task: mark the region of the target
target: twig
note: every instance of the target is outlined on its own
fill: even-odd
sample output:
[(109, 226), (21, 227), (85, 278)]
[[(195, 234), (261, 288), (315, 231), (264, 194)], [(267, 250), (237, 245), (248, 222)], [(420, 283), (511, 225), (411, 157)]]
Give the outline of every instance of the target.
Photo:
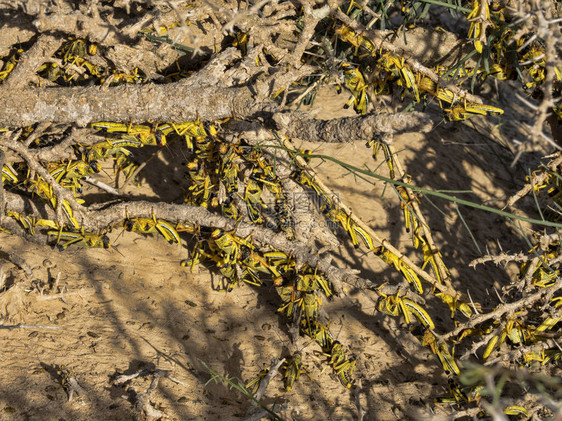
[(144, 377), (145, 376), (152, 374), (152, 371), (145, 369), (143, 369), (129, 375), (124, 374), (116, 377), (113, 382), (116, 385), (120, 385), (127, 382), (140, 376)]
[(11, 252), (9, 253), (8, 254), (9, 260), (17, 266), (24, 270), (26, 274), (30, 277), (34, 276), (33, 275), (32, 269), (29, 265), (25, 260), (25, 259), (16, 254), (12, 252)]
[(67, 297), (72, 296), (78, 295), (79, 296), (83, 295), (87, 295), (95, 293), (95, 289), (88, 289), (90, 290), (86, 290), (73, 292), (66, 293), (68, 292), (62, 292), (57, 294), (49, 295), (42, 295), (38, 297), (37, 298), (38, 301), (46, 301), (50, 300), (63, 299)]
[[(258, 389), (255, 395), (255, 399), (259, 401), (263, 397), (270, 382), (277, 373), (282, 364), (285, 362), (285, 358), (283, 358), (278, 361), (274, 360), (267, 374), (261, 381)], [(257, 404), (254, 400), (252, 406), (257, 406)]]
[(165, 375), (165, 372), (161, 370), (157, 370), (153, 375), (153, 378), (149, 387), (145, 393), (139, 394), (136, 395), (135, 409), (141, 413), (146, 415), (150, 419), (158, 419), (165, 416), (165, 414), (157, 409), (150, 403), (149, 399), (150, 395), (156, 388), (162, 375)]
[(531, 258), (523, 253), (521, 252), (515, 255), (514, 254), (502, 253), (498, 255), (486, 255), (479, 258), (473, 260), (469, 263), (469, 267), (475, 268), (479, 264), (483, 264), (489, 262), (493, 262), (497, 267), (503, 262), (507, 263), (510, 262), (528, 262)]
[(73, 10), (74, 8), (65, 13), (61, 10), (57, 10), (57, 12), (48, 14), (44, 13), (40, 14), (35, 20), (33, 24), (40, 32), (44, 33), (49, 31), (67, 33), (77, 37), (90, 39), (91, 41), (110, 46), (116, 46), (124, 37), (129, 42), (133, 44), (134, 40), (126, 36), (127, 28), (119, 28), (110, 24), (107, 20), (103, 20), (98, 17), (90, 17), (83, 14), (78, 10)]
[[(509, 199), (506, 205), (503, 209), (511, 207), (519, 200), (530, 192), (537, 185), (542, 185), (550, 175), (549, 171), (546, 169), (537, 174), (531, 174), (531, 181), (532, 182), (528, 183)], [(552, 160), (545, 166), (552, 171), (555, 171), (562, 163), (562, 153), (557, 151), (556, 157)]]
[(481, 23), (481, 28), (480, 33), (479, 40), (482, 44), (486, 44), (486, 30), (490, 23), (486, 14), (489, 9), (488, 0), (481, 0), (480, 7), (480, 11), (479, 16), (474, 19)]
[(476, 355), (476, 351), (480, 348), (488, 343), (494, 336), (499, 334), (507, 322), (505, 320), (501, 325), (491, 332), (483, 336), (481, 336), (479, 342), (472, 342), (470, 349), (466, 350), (463, 355), (460, 356), (459, 360), (464, 360), (472, 354)]
[[(300, 0), (304, 11), (303, 28), (299, 35), (299, 38), (295, 47), (292, 53), (284, 57), (282, 60), (295, 66), (298, 66), (301, 62), (301, 57), (308, 46), (313, 35), (316, 27), (320, 20), (326, 16), (317, 16), (313, 11), (313, 7), (314, 1), (310, 0)], [(329, 6), (327, 12), (329, 15)]]
[(358, 415), (358, 421), (363, 421), (364, 418), (366, 414), (365, 410), (362, 408), (360, 400), (360, 395), (362, 388), (362, 383), (360, 378), (356, 383), (355, 387), (354, 394)]
[[(229, 33), (233, 31), (234, 26), (241, 20), (247, 16), (255, 14), (265, 5), (272, 0), (261, 0), (253, 5), (250, 9), (246, 10), (243, 12), (238, 12), (233, 16), (231, 18), (222, 28), (222, 33)], [(212, 7), (212, 3), (206, 1), (206, 3)]]
[(499, 305), (491, 312), (476, 316), (464, 323), (462, 323), (453, 330), (445, 334), (440, 336), (440, 339), (445, 341), (457, 335), (464, 330), (475, 326), (488, 320), (493, 319), (499, 320), (504, 314), (516, 311), (522, 308), (529, 308), (536, 302), (552, 290), (556, 291), (562, 287), (562, 278), (560, 278), (553, 285), (547, 288), (542, 288), (535, 293), (524, 297), (517, 301)]
[[(296, 98), (290, 103), (293, 105), (297, 104), (296, 105), (300, 104), (303, 99), (304, 98), (321, 84), (325, 77), (323, 76), (317, 80), (309, 86)], [(284, 92), (284, 96), (281, 104), (280, 109), (284, 109), (288, 94), (289, 89), (287, 88)]]
[(45, 131), (49, 128), (50, 124), (49, 122), (42, 122), (44, 123), (39, 123), (35, 129), (33, 131), (27, 138), (23, 143), (26, 147), (30, 148), (29, 147), (35, 140), (42, 136)]
[(369, 2), (366, 0), (359, 0), (359, 5), (360, 3), (361, 8), (371, 15), (374, 18), (367, 24), (366, 28), (369, 29), (376, 21), (381, 19), (381, 15), (373, 11), (368, 5)]
[[(77, 158), (75, 153), (71, 147), (76, 144), (79, 144), (83, 146), (88, 146), (101, 140), (102, 138), (92, 134), (91, 129), (79, 129), (74, 127), (69, 135), (59, 143), (53, 146), (29, 150), (29, 155), (38, 161), (51, 162), (56, 161), (73, 160)], [(26, 161), (21, 156), (11, 151), (7, 156), (7, 160), (12, 163), (22, 162)]]
[(1, 293), (4, 289), (6, 284), (5, 282), (8, 275), (7, 274), (4, 269), (4, 265), (1, 265), (0, 268), (0, 291)]
[(480, 313), (471, 296), (470, 291), (471, 290), (467, 289), (467, 294), (468, 296), (473, 310), (477, 315), (480, 314)]
[[(432, 254), (437, 267), (437, 271), (436, 275), (438, 279), (442, 279), (446, 286), (455, 291), (455, 295), (451, 295), (454, 297), (461, 295), (454, 290), (449, 273), (441, 257), (438, 249), (433, 240), (431, 231), (423, 214), (419, 205), (411, 188), (407, 187), (403, 187), (411, 201), (407, 205), (412, 207), (415, 213), (414, 217), (418, 218), (430, 251)], [(404, 179), (406, 175), (392, 143), (388, 143), (387, 145), (396, 165), (396, 169), (399, 179)]]
[(162, 202), (157, 202), (135, 201), (137, 202), (123, 202), (117, 203), (100, 210), (89, 210), (85, 208), (82, 222), (85, 230), (98, 231), (123, 220), (127, 212), (131, 218), (140, 217), (151, 218), (154, 213), (164, 220), (189, 222), (194, 223), (202, 227), (210, 227), (219, 228), (229, 231), (236, 229), (236, 235), (243, 237), (251, 235), (253, 239), (264, 245), (275, 248), (295, 257), (299, 264), (306, 264), (312, 267), (316, 267), (325, 274), (332, 283), (337, 294), (343, 292), (342, 281), (356, 286), (369, 287), (376, 287), (374, 283), (366, 279), (357, 278), (355, 270), (336, 267), (317, 254), (313, 248), (300, 242), (287, 240), (284, 233), (277, 233), (269, 229), (246, 223), (237, 223), (231, 219), (211, 212), (204, 208), (183, 204), (173, 204)]
[(68, 402), (72, 401), (73, 397), (75, 393), (86, 395), (86, 391), (78, 382), (73, 374), (72, 374), (66, 378), (66, 387), (68, 395)]
[(89, 176), (87, 176), (83, 178), (84, 181), (101, 189), (113, 195), (120, 196), (120, 194), (118, 190), (106, 184), (101, 181)]
[(37, 173), (52, 186), (54, 192), (57, 198), (57, 218), (61, 223), (62, 219), (62, 206), (63, 200), (67, 200), (74, 212), (84, 213), (84, 207), (77, 202), (73, 194), (68, 190), (62, 187), (42, 165), (29, 153), (29, 149), (15, 140), (15, 137), (10, 140), (0, 137), (0, 145), (4, 146), (18, 153), (27, 163), (30, 169)]
[(33, 325), (25, 325), (21, 324), (13, 325), (4, 325), (0, 324), (0, 329), (4, 329), (11, 330), (20, 328), (27, 329), (42, 329), (57, 330), (61, 330), (64, 328), (60, 326)]
[(16, 141), (15, 136), (11, 139), (7, 139), (0, 137), (0, 145), (9, 148), (18, 154), (26, 161), (29, 168), (37, 173), (52, 186), (54, 192), (57, 197), (57, 208), (62, 207), (62, 201), (66, 199), (74, 211), (83, 212), (84, 207), (78, 203), (71, 192), (60, 185), (46, 169), (29, 153), (29, 149), (20, 143)]
[(530, 261), (529, 265), (526, 268), (525, 276), (521, 279), (516, 284), (519, 289), (523, 288), (528, 289), (532, 286), (532, 279), (536, 270), (541, 264), (541, 260), (538, 256), (534, 256)]

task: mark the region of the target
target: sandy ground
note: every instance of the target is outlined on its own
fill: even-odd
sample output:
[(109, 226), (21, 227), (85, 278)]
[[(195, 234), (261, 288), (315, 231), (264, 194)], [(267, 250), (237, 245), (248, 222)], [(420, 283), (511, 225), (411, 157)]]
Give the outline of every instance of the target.
[[(222, 381), (212, 383), (208, 367), (223, 376), (246, 383), (274, 358), (287, 357), (291, 346), (285, 319), (275, 313), (280, 301), (274, 288), (242, 285), (230, 293), (214, 291), (219, 275), (205, 267), (183, 268), (178, 262), (188, 256), (184, 245), (171, 246), (159, 235), (145, 237), (116, 228), (111, 234), (111, 250), (71, 248), (63, 252), (0, 232), (0, 281), (5, 273), (8, 290), (0, 293), (0, 420), (126, 420), (139, 418), (138, 397), (148, 391), (158, 370), (166, 370), (146, 401), (167, 420), (245, 420), (252, 412), (251, 401)], [(303, 337), (303, 361), (309, 375), (302, 375), (290, 392), (285, 391), (281, 375), (274, 377), (262, 401), (285, 419), (357, 420), (361, 412), (366, 420), (434, 419), (455, 413), (454, 408), (434, 405), (434, 397), (447, 394), (447, 377), (437, 359), (412, 336), (402, 320), (375, 312), (375, 296), (351, 288), (346, 296), (324, 303), (333, 335), (357, 361), (354, 387), (346, 390), (335, 377), (317, 345)], [(528, 113), (513, 95), (514, 89), (500, 86), (500, 106), (507, 105), (504, 117), (479, 118), (456, 124), (439, 122), (427, 135), (414, 130), (395, 136), (394, 147), (414, 184), (436, 190), (471, 191), (458, 196), (499, 208), (523, 184), (524, 176), (538, 165), (536, 155), (525, 155), (512, 167), (513, 155), (508, 146), (525, 139), (519, 128)], [(452, 204), (441, 199), (422, 198), (421, 206), (459, 291), (467, 292), (488, 311), (499, 303), (494, 288), (499, 289), (516, 273), (516, 267), (498, 268), (490, 264), (471, 269), (467, 263), (487, 252), (525, 251), (529, 248), (517, 228), (499, 216)], [(311, 162), (321, 178), (368, 225), (418, 263), (422, 260), (404, 229), (400, 202), (390, 187), (356, 178), (331, 162)], [(156, 198), (163, 201), (181, 201), (185, 159), (178, 144), (169, 144), (141, 175), (142, 187), (130, 186), (128, 193), (139, 199)], [(401, 280), (400, 275), (364, 249), (355, 250), (340, 231), (337, 265), (359, 269), (361, 276), (379, 284)], [(296, 141), (297, 146), (388, 175), (382, 152), (375, 162), (362, 141), (330, 146)], [(15, 25), (11, 14), (0, 15), (3, 25), (0, 40), (0, 56), (6, 56), (13, 45), (31, 38), (31, 20)], [(323, 88), (312, 108), (320, 119), (356, 115), (341, 107), (349, 97)], [(426, 306), (441, 333), (453, 328), (448, 309), (433, 297)], [(58, 372), (70, 371), (82, 390), (70, 400)], [(22, 258), (33, 272), (29, 275), (9, 261), (11, 252)], [(157, 51), (171, 66), (178, 57), (164, 44)], [(448, 44), (439, 41), (425, 51), (448, 50)], [(478, 94), (491, 101), (494, 83)], [(120, 384), (119, 376), (142, 372), (140, 376)], [(139, 161), (156, 151), (148, 146), (139, 152)], [(522, 212), (533, 212), (533, 203), (521, 201)], [(215, 40), (196, 33), (212, 50)], [(90, 187), (89, 199), (99, 198), (100, 192)], [(433, 112), (437, 123), (442, 115)], [(466, 351), (459, 346), (456, 356)], [(399, 102), (392, 110), (405, 106)]]
[[(170, 246), (162, 237), (144, 237), (116, 229), (110, 236), (114, 247), (110, 250), (71, 248), (63, 252), (0, 233), (0, 262), (13, 287), (0, 294), (0, 308), (4, 325), (24, 324), (43, 327), (0, 329), (0, 420), (33, 420), (130, 419), (136, 417), (135, 398), (148, 390), (155, 370), (170, 370), (150, 395), (149, 402), (169, 420), (210, 419), (245, 419), (252, 402), (223, 382), (207, 383), (211, 377), (203, 363), (222, 375), (246, 382), (273, 359), (288, 355), (289, 335), (283, 318), (275, 314), (279, 299), (273, 289), (242, 286), (229, 293), (212, 290), (217, 277), (201, 265), (192, 271), (177, 264), (187, 255), (184, 246)], [(400, 325), (401, 321), (376, 313), (374, 300), (360, 291), (350, 290), (348, 296), (324, 303), (334, 335), (358, 361), (354, 388), (345, 390), (322, 362), (324, 358), (316, 345), (305, 341), (304, 360), (309, 376), (303, 375), (290, 392), (285, 392), (280, 374), (271, 383), (263, 401), (286, 419), (314, 419), (353, 420), (358, 418), (358, 404), (368, 420), (423, 419), (454, 412), (451, 408), (435, 406), (432, 399), (446, 393), (447, 379), (437, 359)], [(414, 132), (399, 134), (394, 141), (400, 159), (415, 184), (433, 189), (472, 190), (463, 196), (498, 207), (518, 186), (512, 179), (522, 168), (508, 169), (513, 155), (485, 138), (468, 125), (440, 125), (427, 135)], [(510, 281), (505, 270), (492, 267), (467, 268), (468, 263), (486, 251), (526, 249), (524, 243), (512, 242), (514, 229), (497, 216), (462, 207), (463, 222), (454, 206), (441, 200), (422, 200), (422, 206), (460, 291), (470, 290), (471, 296), (489, 309), (497, 301), (491, 290)], [(419, 261), (404, 228), (399, 202), (394, 193), (379, 182), (372, 184), (356, 179), (331, 162), (315, 165), (322, 178), (373, 229)], [(379, 283), (399, 279), (397, 274), (374, 256), (353, 249), (348, 241), (343, 241), (338, 264), (361, 269), (361, 275)], [(387, 173), (384, 163), (373, 161), (370, 152), (361, 141), (343, 145), (301, 145), (345, 161)], [(175, 198), (182, 175), (181, 167), (173, 163), (181, 159), (171, 145), (158, 164), (169, 171), (162, 176), (164, 195)], [(84, 391), (70, 401), (56, 373), (62, 365), (71, 370)], [(321, 101), (324, 115), (349, 115), (338, 102)], [(16, 252), (34, 272), (29, 276), (9, 262), (6, 254)], [(440, 330), (452, 328), (452, 322), (441, 304), (439, 314), (431, 313)], [(143, 370), (148, 374), (119, 385), (114, 383), (117, 376)], [(147, 177), (141, 190), (131, 186), (131, 191), (150, 196), (154, 181)]]

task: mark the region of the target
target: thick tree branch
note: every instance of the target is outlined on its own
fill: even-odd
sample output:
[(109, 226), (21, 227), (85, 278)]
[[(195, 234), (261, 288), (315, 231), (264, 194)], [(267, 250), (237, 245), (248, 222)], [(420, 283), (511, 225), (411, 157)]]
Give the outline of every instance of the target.
[(239, 52), (232, 48), (219, 54), (194, 76), (172, 84), (121, 85), (106, 90), (99, 87), (28, 88), (14, 90), (0, 89), (0, 103), (11, 104), (0, 115), (0, 126), (26, 126), (39, 122), (76, 123), (79, 127), (95, 121), (134, 122), (159, 121), (180, 122), (197, 120), (197, 116), (206, 121), (223, 119), (234, 116), (238, 118), (250, 117), (259, 112), (270, 111), (275, 108), (275, 104), (267, 99), (261, 99), (246, 81), (262, 71), (258, 66), (236, 69), (230, 72), (226, 72), (226, 66), (240, 57)]

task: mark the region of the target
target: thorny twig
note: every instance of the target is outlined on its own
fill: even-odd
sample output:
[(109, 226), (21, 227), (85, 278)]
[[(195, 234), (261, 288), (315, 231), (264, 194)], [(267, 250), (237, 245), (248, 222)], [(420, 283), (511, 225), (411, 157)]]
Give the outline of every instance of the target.
[(281, 360), (274, 359), (271, 366), (263, 379), (261, 379), (258, 389), (255, 395), (251, 406), (248, 410), (246, 414), (247, 416), (246, 420), (257, 418), (257, 416), (263, 412), (265, 412), (262, 417), (267, 415), (267, 411), (261, 408), (257, 408), (260, 401), (265, 393), (268, 386), (271, 380), (276, 376), (281, 365), (285, 362), (285, 358), (279, 359)]
[[(203, 227), (219, 228), (228, 231), (236, 230), (236, 235), (242, 237), (251, 236), (253, 240), (266, 246), (273, 247), (295, 258), (299, 265), (304, 264), (315, 268), (324, 273), (333, 285), (336, 294), (344, 294), (343, 283), (347, 283), (355, 287), (376, 289), (379, 285), (367, 279), (358, 277), (355, 270), (344, 268), (338, 268), (322, 256), (318, 255), (314, 249), (300, 242), (288, 240), (284, 233), (277, 233), (270, 229), (242, 222), (237, 223), (231, 219), (211, 212), (204, 208), (183, 204), (173, 204), (162, 202), (133, 201), (113, 204), (102, 209), (92, 210), (85, 208), (82, 222), (84, 229), (91, 231), (98, 231), (115, 224), (121, 223), (127, 214), (132, 218), (151, 218), (155, 213), (164, 220), (188, 222)], [(383, 246), (387, 247), (402, 256), (403, 255), (385, 240), (381, 240)], [(395, 288), (388, 286), (381, 291), (390, 295), (396, 293)], [(437, 283), (435, 287), (447, 293), (448, 289), (443, 285)], [(407, 296), (415, 301), (419, 300), (417, 296), (406, 291)], [(421, 274), (431, 281), (432, 277), (424, 271), (418, 268)], [(414, 264), (404, 256), (404, 262), (412, 265), (412, 269), (416, 270)]]
[(550, 171), (557, 171), (557, 169), (562, 163), (562, 153), (558, 152), (554, 156), (554, 157), (546, 166), (548, 169), (540, 172), (531, 174), (531, 179), (530, 183), (528, 183), (509, 199), (506, 205), (503, 209), (511, 207), (519, 200), (523, 197), (530, 193), (535, 186), (539, 186), (543, 184), (547, 179), (550, 175)]
[(68, 190), (62, 187), (43, 166), (39, 164), (37, 160), (30, 154), (28, 148), (16, 141), (16, 136), (11, 139), (0, 136), (0, 145), (13, 150), (21, 156), (26, 162), (30, 169), (37, 173), (52, 186), (54, 192), (57, 198), (57, 218), (59, 222), (63, 221), (62, 206), (63, 200), (67, 200), (75, 213), (82, 214), (84, 211), (84, 207), (77, 202), (73, 194)]
[[(544, 46), (544, 56), (533, 58), (536, 61), (544, 59), (545, 74), (543, 87), (541, 87), (542, 97), (538, 106), (529, 106), (534, 111), (533, 126), (527, 126), (530, 138), (534, 144), (545, 142), (558, 150), (562, 147), (552, 139), (552, 138), (544, 133), (544, 123), (548, 120), (554, 106), (555, 105), (552, 93), (555, 76), (555, 67), (560, 67), (562, 64), (555, 45), (560, 41), (561, 34), (560, 29), (557, 21), (552, 14), (553, 10), (545, 6), (547, 2), (531, 1), (528, 5), (527, 10), (523, 10), (517, 11), (515, 15), (521, 19), (525, 26), (520, 30), (520, 35), (526, 32), (533, 34), (543, 40)], [(523, 148), (527, 145), (523, 144), (520, 146)], [(522, 65), (531, 63), (519, 63)]]
[[(411, 206), (415, 214), (414, 217), (418, 219), (430, 251), (436, 264), (438, 273), (436, 274), (439, 279), (442, 279), (446, 286), (453, 290), (454, 290), (449, 273), (440, 255), (439, 250), (435, 244), (429, 227), (417, 200), (412, 200), (416, 197), (414, 192), (408, 187), (403, 187), (410, 199), (409, 203), (405, 204), (407, 206)], [(391, 142), (387, 142), (387, 145), (396, 165), (396, 171), (398, 178), (403, 180), (408, 176), (403, 168), (396, 152)], [(455, 291), (455, 295), (449, 294), (455, 297), (461, 295)]]
[(445, 334), (440, 335), (440, 339), (445, 341), (457, 335), (464, 330), (475, 326), (486, 321), (493, 319), (499, 320), (503, 315), (510, 314), (522, 308), (529, 308), (544, 296), (545, 296), (551, 291), (558, 291), (562, 286), (562, 278), (559, 278), (553, 285), (547, 288), (542, 288), (538, 291), (513, 302), (498, 305), (493, 311), (484, 314), (478, 315), (459, 325), (453, 330)]
[(473, 260), (469, 263), (469, 267), (475, 268), (479, 264), (483, 264), (489, 262), (491, 262), (498, 266), (502, 263), (515, 262), (526, 262), (530, 260), (530, 257), (526, 255), (522, 252), (516, 254), (502, 253), (498, 255), (486, 255), (479, 258)]
[[(81, 129), (73, 127), (69, 135), (64, 138), (61, 142), (53, 146), (44, 147), (36, 149), (28, 149), (28, 155), (37, 161), (48, 162), (69, 160), (73, 160), (77, 158), (72, 146), (79, 144), (83, 146), (89, 146), (104, 139), (102, 137), (91, 133), (91, 129)], [(24, 158), (14, 152), (9, 152), (7, 155), (7, 161), (12, 163), (25, 162)], [(32, 138), (35, 132), (29, 137)]]
[[(303, 54), (308, 46), (317, 25), (321, 19), (326, 17), (313, 12), (314, 0), (303, 0), (301, 2), (304, 12), (304, 27), (300, 33), (298, 41), (293, 51), (290, 55), (284, 57), (284, 61), (288, 62), (294, 66), (299, 66), (301, 62), (301, 58)], [(327, 10), (326, 16), (329, 12), (329, 6)]]

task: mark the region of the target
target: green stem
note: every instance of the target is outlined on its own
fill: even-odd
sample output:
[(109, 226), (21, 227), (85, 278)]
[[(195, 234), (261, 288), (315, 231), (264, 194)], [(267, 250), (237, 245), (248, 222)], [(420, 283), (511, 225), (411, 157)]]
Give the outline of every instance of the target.
[(442, 1), (436, 0), (419, 0), (425, 3), (446, 7), (454, 10), (457, 11), (465, 13), (469, 13), (473, 10), (467, 8), (456, 5), (456, 6), (452, 4), (446, 3)]
[(175, 49), (185, 54), (188, 52), (193, 52), (194, 50), (193, 48), (179, 44), (175, 43), (171, 40), (169, 38), (167, 35), (163, 36), (156, 36), (148, 33), (140, 32), (140, 34), (152, 42), (167, 43), (171, 45)]

